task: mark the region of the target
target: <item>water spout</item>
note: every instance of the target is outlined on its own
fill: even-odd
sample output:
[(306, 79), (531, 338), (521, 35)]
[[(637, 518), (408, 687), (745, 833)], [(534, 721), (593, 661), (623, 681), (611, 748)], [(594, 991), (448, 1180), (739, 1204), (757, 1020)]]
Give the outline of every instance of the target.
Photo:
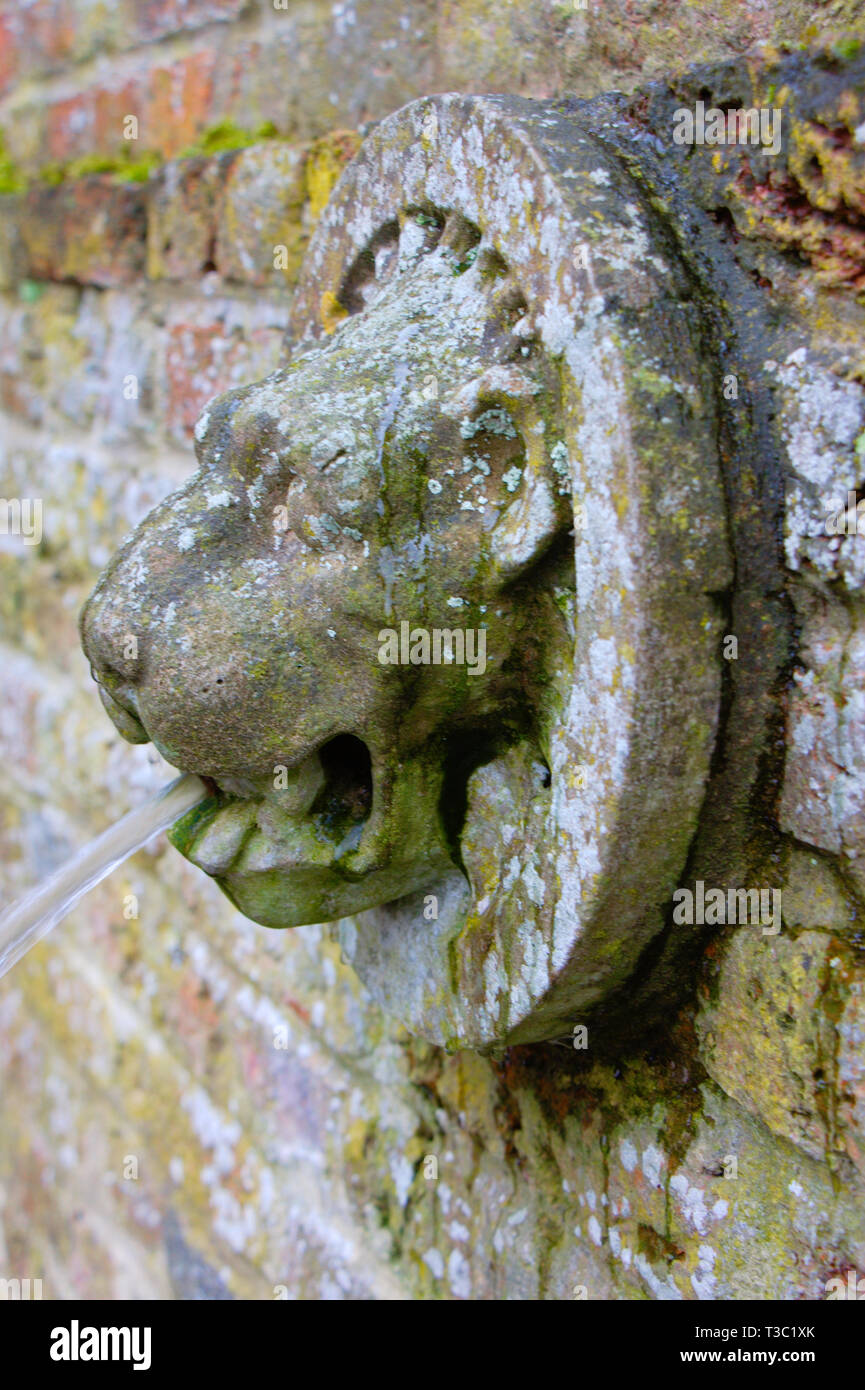
[(65, 916), (79, 899), (129, 856), (199, 803), (208, 793), (204, 783), (193, 774), (184, 774), (168, 784), (143, 805), (132, 811), (80, 850), (65, 864), (23, 898), (0, 914), (0, 978)]

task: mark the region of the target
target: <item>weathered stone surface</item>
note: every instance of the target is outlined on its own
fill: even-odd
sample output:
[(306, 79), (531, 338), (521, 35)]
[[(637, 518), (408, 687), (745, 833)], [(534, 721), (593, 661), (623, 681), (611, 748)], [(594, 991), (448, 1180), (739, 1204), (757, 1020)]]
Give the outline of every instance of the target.
[(147, 230), (147, 274), (152, 279), (184, 280), (214, 269), (217, 228), (217, 208), (222, 188), (237, 155), (231, 152), (214, 158), (200, 157), (168, 162), (156, 175), (149, 191)]
[(227, 278), (258, 285), (284, 285), (296, 280), (308, 235), (301, 219), (307, 196), (305, 176), (305, 151), (300, 147), (262, 145), (243, 151), (234, 164), (220, 204), (215, 257), (220, 272)]
[[(834, 1059), (834, 1076), (830, 1070), (828, 1082), (827, 1110), (837, 1128), (843, 1135), (847, 1152), (861, 1174), (865, 1175), (865, 991), (861, 971), (850, 971), (842, 957), (829, 962), (836, 970), (836, 986), (835, 1021), (837, 1032), (836, 1053)], [(836, 1096), (841, 1100), (836, 1111)]]
[(96, 175), (67, 185), (29, 191), (19, 207), (18, 226), (26, 257), (27, 274), (34, 279), (71, 280), (103, 287), (134, 283), (142, 276), (145, 266), (146, 206), (144, 193), (140, 186), (119, 184), (106, 177)]
[(861, 535), (832, 534), (835, 518), (846, 512), (849, 492), (855, 490), (862, 475), (862, 458), (856, 447), (865, 427), (865, 390), (856, 380), (844, 380), (815, 355), (800, 347), (780, 364), (769, 358), (765, 368), (778, 383), (777, 396), (781, 414), (781, 429), (786, 447), (789, 469), (785, 514), (785, 556), (790, 570), (806, 570), (825, 581), (841, 578), (846, 588), (856, 592), (865, 582)]
[[(135, 856), (0, 987), (3, 1114), (0, 1126), (0, 1275), (44, 1277), (46, 1297), (277, 1297), (822, 1299), (838, 1270), (865, 1271), (862, 1169), (861, 887), (853, 870), (858, 811), (837, 799), (861, 766), (854, 741), (861, 555), (852, 533), (837, 546), (821, 532), (823, 499), (861, 475), (848, 425), (861, 385), (862, 312), (856, 297), (855, 131), (864, 118), (850, 40), (843, 58), (795, 53), (699, 74), (635, 99), (620, 126), (607, 104), (593, 126), (629, 163), (663, 149), (661, 177), (644, 172), (702, 306), (719, 314), (702, 344), (708, 361), (723, 339), (726, 371), (738, 373), (739, 399), (720, 409), (738, 580), (727, 628), (739, 636), (738, 660), (726, 663), (725, 739), (702, 820), (720, 825), (721, 872), (752, 855), (755, 875), (734, 882), (782, 882), (784, 928), (778, 941), (710, 933), (704, 1007), (727, 1020), (711, 1046), (712, 1070), (742, 1101), (703, 1077), (686, 1007), (667, 1041), (638, 1056), (616, 1032), (611, 1063), (590, 1029), (588, 1058), (567, 1045), (512, 1048), (498, 1063), (421, 1044), (387, 1021), (320, 927), (268, 933), (236, 914), (204, 875), (164, 848)], [(43, 495), (47, 530), (42, 546), (0, 536), (2, 847), (4, 900), (171, 775), (151, 746), (129, 748), (102, 716), (77, 645), (74, 617), (96, 572), (132, 525), (188, 476), (192, 461), (164, 433), (168, 326), (208, 324), (231, 342), (215, 391), (269, 368), (241, 358), (253, 329), (281, 330), (285, 290), (225, 293), (212, 273), (132, 291), (33, 285), (19, 261), (5, 257), (0, 497)], [(535, 0), (518, 7), (440, 6), (436, 54), (420, 21), (388, 52), (397, 72), (372, 76), (350, 19), (327, 11), (323, 28), (344, 26), (336, 57), (310, 41), (310, 6), (254, 10), (225, 30), (221, 69), (179, 60), (210, 45), (219, 25), (198, 36), (63, 72), (4, 101), (0, 121), (33, 169), (48, 158), (47, 113), (81, 130), (57, 131), (58, 150), (116, 149), (118, 116), (137, 110), (144, 71), (161, 70), (158, 119), (172, 151), (226, 114), (250, 126), (289, 111), (308, 134), (387, 113), (375, 91), (397, 104), (426, 90), (507, 83), (524, 94), (625, 88), (698, 54), (712, 59), (764, 37), (800, 42), (806, 30), (861, 19), (861, 5), (655, 3), (650, 14), (616, 1), (561, 16)], [(784, 110), (782, 162), (773, 170), (760, 150), (670, 145), (672, 111), (695, 100), (764, 102), (773, 83)], [(761, 1014), (743, 979), (783, 1003), (803, 934), (829, 969), (811, 1026), (799, 1009), (791, 1032), (780, 1006)], [(183, 437), (182, 391), (195, 391), (196, 334), (173, 333), (174, 429)], [(44, 47), (82, 57), (95, 51), (74, 0)], [(518, 810), (532, 833), (531, 768), (516, 764), (504, 780), (477, 788), (488, 806), (529, 788)], [(735, 1036), (728, 985), (773, 1067), (774, 1097)], [(673, 954), (660, 995), (668, 1018), (691, 974)], [(115, 392), (117, 364), (137, 372), (144, 387), (140, 415)], [(784, 676), (761, 704), (752, 671), (781, 651)], [(285, 43), (247, 47), (260, 19), (291, 24)], [(724, 811), (753, 799), (740, 858)], [(809, 1069), (818, 1032), (829, 1060), (821, 1094)], [(752, 298), (733, 287), (717, 244), (740, 264)], [(98, 45), (123, 9), (92, 19)], [(117, 100), (90, 102), (89, 85), (117, 88)], [(487, 835), (474, 840), (489, 874)], [(696, 969), (706, 943), (692, 930)]]
[[(843, 855), (844, 869), (852, 875), (861, 895), (865, 893), (865, 711), (862, 692), (865, 679), (865, 629), (842, 604), (798, 588), (798, 604), (803, 620), (799, 662), (790, 696), (789, 747), (781, 805), (781, 825), (809, 844)], [(861, 545), (865, 537), (854, 535), (846, 539), (854, 546)]]
[(834, 949), (829, 934), (804, 932), (794, 938), (762, 936), (759, 928), (739, 928), (726, 950), (715, 985), (716, 1002), (705, 1009), (700, 1021), (705, 1066), (724, 1091), (764, 1121), (771, 1131), (795, 1143), (814, 1159), (824, 1158), (837, 1137), (827, 1130), (828, 1073), (834, 1046), (834, 1024), (826, 997)]
[(793, 846), (785, 876), (783, 895), (783, 913), (785, 924), (790, 928), (817, 928), (837, 936), (848, 937), (856, 944), (861, 943), (862, 921), (862, 908), (846, 885), (837, 867), (825, 858), (803, 848)]

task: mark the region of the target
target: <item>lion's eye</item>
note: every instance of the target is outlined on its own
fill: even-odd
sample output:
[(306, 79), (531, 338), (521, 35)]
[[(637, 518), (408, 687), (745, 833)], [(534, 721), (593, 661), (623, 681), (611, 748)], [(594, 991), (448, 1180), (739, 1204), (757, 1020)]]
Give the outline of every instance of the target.
[(489, 480), (490, 486), (493, 479), (502, 479), (509, 492), (514, 490), (520, 478), (525, 457), (525, 443), (521, 432), (511, 415), (502, 405), (492, 405), (480, 409), (473, 418), (462, 422), (460, 431), (465, 442), (462, 469), (463, 474), (472, 475), (472, 480), (480, 485)]
[(252, 471), (267, 483), (286, 488), (297, 475), (296, 466), (291, 458), (274, 450), (269, 450), (254, 461), (256, 465)]
[(340, 447), (328, 458), (323, 462), (316, 465), (322, 474), (335, 463), (346, 456), (346, 448)]

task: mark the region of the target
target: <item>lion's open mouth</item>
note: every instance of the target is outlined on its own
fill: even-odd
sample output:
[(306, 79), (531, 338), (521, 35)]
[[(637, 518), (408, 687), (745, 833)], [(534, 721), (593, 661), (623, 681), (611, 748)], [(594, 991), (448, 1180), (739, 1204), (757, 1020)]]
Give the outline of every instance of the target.
[(411, 835), (406, 843), (394, 842), (388, 804), (377, 805), (371, 751), (357, 735), (345, 733), (328, 740), (293, 769), (277, 768), (274, 789), (250, 798), (231, 794), (235, 778), (215, 779), (213, 797), (204, 801), (168, 832), (172, 842), (188, 859), (216, 879), (222, 889), (244, 914), (268, 926), (285, 927), (333, 920), (395, 899), (440, 872), (444, 857), (437, 846), (432, 851)]
[(426, 783), (424, 769), (400, 762), (393, 768), (355, 734), (343, 733), (327, 740), (292, 769), (276, 767), (275, 785), (248, 797), (234, 795), (235, 778), (215, 778), (214, 793), (169, 830), (169, 840), (192, 862), (208, 873), (245, 915), (265, 925), (279, 928), (331, 921), (384, 904), (418, 890), (454, 867), (434, 811), (440, 783), (435, 777)]
[(372, 811), (373, 795), (372, 759), (367, 745), (357, 736), (346, 733), (330, 739), (293, 768), (275, 764), (272, 787), (266, 793), (244, 778), (217, 775), (207, 779), (214, 793), (172, 836), (177, 847), (203, 870), (214, 876), (223, 876), (231, 871), (264, 872), (314, 865), (318, 868), (332, 868), (354, 879), (347, 862), (358, 846)]
[(367, 818), (371, 810), (373, 793), (372, 762), (368, 747), (361, 739), (351, 734), (342, 734), (328, 741), (318, 752), (326, 782), (312, 810), (339, 823), (349, 819), (359, 828)]
[[(319, 867), (334, 867), (351, 879), (363, 876), (353, 875), (344, 861), (357, 849), (373, 806), (372, 758), (367, 744), (353, 733), (343, 733), (330, 738), (293, 768), (277, 763), (273, 767), (272, 787), (263, 792), (261, 784), (243, 776), (199, 773), (212, 795), (179, 823), (171, 837), (184, 854), (211, 876), (225, 875), (243, 859), (246, 870), (256, 871), (295, 867), (313, 861)], [(147, 743), (151, 737), (138, 713), (136, 698), (125, 689), (110, 690), (97, 678), (100, 699), (119, 733), (131, 743)]]

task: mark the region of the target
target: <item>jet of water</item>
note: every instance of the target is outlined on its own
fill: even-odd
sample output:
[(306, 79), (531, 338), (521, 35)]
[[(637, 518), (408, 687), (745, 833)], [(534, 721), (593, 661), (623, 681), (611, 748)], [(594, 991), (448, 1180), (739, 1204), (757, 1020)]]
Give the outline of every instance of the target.
[(140, 807), (132, 811), (80, 850), (65, 864), (23, 898), (0, 914), (0, 977), (57, 924), (83, 895), (102, 880), (117, 866), (159, 832), (166, 829), (209, 794), (204, 783), (193, 774), (185, 774), (171, 782)]

